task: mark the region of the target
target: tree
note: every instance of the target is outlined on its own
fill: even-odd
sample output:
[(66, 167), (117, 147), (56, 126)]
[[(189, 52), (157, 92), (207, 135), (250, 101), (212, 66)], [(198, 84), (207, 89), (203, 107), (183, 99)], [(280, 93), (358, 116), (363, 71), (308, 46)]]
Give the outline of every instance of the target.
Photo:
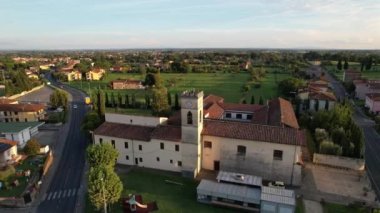
[(260, 95), (259, 101), (259, 105), (263, 105), (264, 103), (263, 97), (261, 96)]
[(279, 82), (278, 87), (281, 92), (283, 96), (288, 97), (293, 95), (300, 89), (306, 86), (306, 82), (304, 80), (296, 78), (287, 78), (289, 79), (285, 79)]
[(41, 146), (36, 139), (32, 138), (33, 139), (28, 140), (23, 150), (24, 151), (26, 155), (34, 155), (39, 154)]
[(145, 78), (144, 85), (150, 87), (151, 87), (156, 84), (156, 78), (154, 74), (150, 73), (148, 73)]
[(337, 68), (338, 70), (342, 70), (342, 62), (340, 58), (337, 64)]
[(97, 112), (100, 118), (103, 118), (105, 114), (105, 99), (104, 92), (102, 90), (98, 90), (96, 95), (97, 99), (96, 103), (97, 105)]
[(349, 68), (349, 64), (348, 63), (346, 59), (343, 66), (344, 70), (347, 70)]
[(125, 108), (128, 108), (130, 104), (129, 101), (129, 96), (130, 95), (126, 94), (125, 99)]
[(175, 93), (175, 101), (174, 108), (175, 110), (179, 110), (180, 109), (179, 100), (178, 93)]
[(247, 100), (246, 102), (245, 97), (242, 101), (242, 104), (247, 104)]
[(118, 93), (118, 107), (121, 107), (122, 105), (122, 97), (120, 93)]
[(254, 95), (251, 96), (251, 100), (250, 104), (255, 104), (255, 99)]
[(103, 119), (102, 119), (103, 117), (98, 114), (100, 112), (97, 112), (91, 111), (87, 113), (84, 118), (81, 125), (81, 129), (85, 131), (92, 131), (94, 130), (102, 123)]
[(114, 203), (118, 201), (121, 195), (122, 189), (123, 191), (123, 186), (121, 181), (117, 174), (114, 172), (112, 167), (101, 166), (91, 167), (88, 176), (88, 188), (89, 198), (92, 204), (99, 210), (105, 205)]
[(131, 100), (132, 104), (132, 108), (135, 108), (136, 106), (136, 101), (135, 94), (132, 94)]
[(110, 107), (109, 96), (108, 98), (108, 93), (105, 93), (105, 105), (106, 107)]
[(111, 106), (112, 108), (116, 107), (116, 102), (114, 94), (115, 93), (111, 93)]
[(112, 145), (108, 143), (104, 143), (100, 144), (91, 145), (87, 148), (86, 153), (87, 161), (89, 162), (90, 166), (101, 166), (112, 167), (115, 165), (118, 155), (118, 153)]
[(163, 116), (168, 114), (170, 110), (170, 105), (169, 107), (167, 96), (167, 90), (165, 87), (161, 86), (160, 86), (152, 89), (152, 95), (153, 99), (152, 106), (152, 111), (153, 115)]
[(141, 75), (143, 80), (146, 76), (146, 68), (145, 64), (140, 64), (138, 70), (139, 68), (139, 72)]
[(370, 70), (372, 67), (373, 60), (372, 57), (369, 57), (366, 61), (365, 68), (366, 70)]
[(55, 90), (50, 96), (50, 104), (53, 108), (64, 107), (62, 108), (67, 108), (68, 98), (67, 93), (61, 90)]
[(171, 94), (168, 90), (167, 95), (168, 101), (168, 105), (171, 106), (172, 104), (172, 99)]

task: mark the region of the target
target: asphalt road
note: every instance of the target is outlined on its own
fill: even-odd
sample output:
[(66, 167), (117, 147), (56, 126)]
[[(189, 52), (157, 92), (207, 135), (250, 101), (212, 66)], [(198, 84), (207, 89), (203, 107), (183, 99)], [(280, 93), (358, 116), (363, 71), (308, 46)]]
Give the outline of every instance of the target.
[[(366, 165), (367, 173), (372, 185), (373, 190), (374, 189), (377, 196), (378, 200), (380, 199), (380, 135), (376, 131), (373, 126), (374, 122), (367, 117), (359, 108), (355, 106), (354, 109), (353, 120), (354, 118), (355, 123), (363, 129), (365, 140), (365, 149), (364, 156)], [(345, 89), (342, 84), (325, 71), (326, 77), (330, 82), (336, 96), (338, 100), (342, 100), (347, 96)], [(318, 66), (312, 66), (309, 70), (310, 73), (314, 73), (318, 77), (323, 70)]]
[[(78, 194), (84, 169), (85, 161), (85, 151), (87, 140), (85, 135), (80, 131), (80, 126), (86, 112), (86, 107), (84, 103), (84, 95), (77, 90), (69, 88), (65, 86), (64, 89), (72, 95), (72, 101), (70, 105), (71, 109), (71, 114), (70, 125), (67, 139), (64, 146), (55, 174), (54, 174), (47, 191), (45, 195), (43, 195), (41, 202), (37, 209), (37, 212), (46, 213), (46, 212), (57, 213), (63, 213), (74, 212)], [(60, 86), (60, 84), (51, 81), (53, 85)], [(77, 108), (73, 108), (73, 105), (77, 105)]]

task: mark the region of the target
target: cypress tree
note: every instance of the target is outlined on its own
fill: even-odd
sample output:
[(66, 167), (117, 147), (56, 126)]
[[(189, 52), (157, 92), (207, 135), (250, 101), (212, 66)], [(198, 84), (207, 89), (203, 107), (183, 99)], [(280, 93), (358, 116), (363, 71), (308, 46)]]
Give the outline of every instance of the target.
[(179, 98), (177, 93), (175, 93), (175, 104), (174, 108), (177, 110), (181, 109), (180, 108), (179, 103)]
[(342, 70), (342, 62), (340, 58), (337, 64), (337, 68), (338, 70)]
[(132, 108), (135, 108), (136, 107), (136, 103), (135, 94), (132, 94), (132, 97), (131, 100), (132, 98), (131, 103), (132, 101), (131, 105), (132, 103)]
[(118, 107), (121, 107), (122, 105), (122, 97), (120, 93), (118, 93)]
[(115, 98), (114, 93), (111, 93), (111, 106), (114, 108), (116, 104), (116, 102)]
[(99, 117), (103, 119), (105, 114), (105, 101), (104, 92), (102, 90), (98, 90), (97, 97), (97, 110)]
[(171, 94), (168, 90), (167, 94), (169, 107), (170, 106), (172, 105), (172, 99)]
[(344, 70), (347, 70), (349, 68), (349, 64), (348, 64), (347, 60), (345, 60), (344, 64), (343, 68), (344, 66)]
[(255, 98), (253, 94), (251, 97), (251, 104), (255, 104)]
[(128, 108), (130, 103), (129, 102), (129, 96), (130, 95), (126, 94), (125, 99), (125, 108)]
[(105, 93), (105, 103), (106, 107), (110, 107), (109, 96), (108, 98), (108, 93)]
[(259, 104), (261, 105), (265, 104), (264, 103), (263, 97), (261, 96), (260, 95)]

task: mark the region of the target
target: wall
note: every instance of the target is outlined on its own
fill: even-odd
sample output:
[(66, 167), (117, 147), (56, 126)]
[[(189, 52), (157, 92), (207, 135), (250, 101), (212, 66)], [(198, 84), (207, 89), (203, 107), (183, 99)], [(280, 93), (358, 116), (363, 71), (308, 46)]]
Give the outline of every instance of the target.
[(28, 91), (25, 91), (19, 94), (16, 94), (12, 96), (9, 96), (8, 99), (16, 99), (20, 97), (30, 93), (38, 90), (44, 87), (44, 84), (36, 87), (35, 87), (32, 89)]
[(370, 98), (366, 97), (365, 102), (365, 106), (367, 106), (370, 110), (370, 111), (375, 113), (380, 112), (380, 101), (372, 101)]
[[(263, 177), (265, 179), (282, 181), (288, 184), (292, 184), (292, 180), (298, 179), (292, 176), (296, 175), (300, 175), (294, 168), (298, 165), (294, 165), (301, 157), (301, 147), (289, 145), (263, 142), (251, 141), (225, 138), (210, 136), (203, 136), (202, 145), (202, 168), (206, 169), (213, 170), (214, 161), (220, 161), (220, 170), (250, 174)], [(244, 157), (237, 155), (237, 145), (242, 145), (246, 147), (246, 154)], [(283, 155), (282, 160), (277, 160), (273, 159), (273, 154), (274, 150), (283, 150)], [(204, 141), (212, 141), (212, 149), (204, 148)]]
[(360, 99), (363, 100), (365, 99), (365, 94), (369, 92), (368, 91), (367, 84), (363, 83), (365, 84), (356, 84), (355, 87), (355, 97)]
[(165, 123), (168, 119), (165, 117), (142, 116), (133, 115), (129, 115), (112, 113), (106, 113), (105, 116), (105, 120), (108, 122), (137, 125), (146, 126), (157, 126), (157, 125)]
[(27, 141), (30, 140), (31, 136), (30, 135), (29, 128), (27, 128), (20, 132), (16, 133), (5, 133), (6, 139), (16, 141), (18, 142), (17, 146), (20, 148), (23, 148), (26, 144)]
[(12, 160), (12, 156), (16, 156), (17, 154), (17, 146), (14, 146), (10, 148), (2, 153), (0, 153), (0, 165), (3, 165), (4, 166), (7, 161)]
[(336, 167), (351, 169), (356, 170), (364, 170), (365, 166), (364, 160), (362, 159), (351, 158), (339, 156), (328, 155), (315, 153), (313, 156), (313, 163), (318, 164), (331, 166)]
[[(95, 144), (99, 144), (99, 138), (103, 138), (103, 143), (111, 143), (113, 139), (115, 142), (115, 149), (118, 150), (119, 154), (117, 161), (117, 163), (121, 164), (130, 165), (136, 165), (135, 160), (136, 158), (138, 162), (137, 165), (139, 166), (163, 170), (179, 172), (182, 170), (182, 166), (178, 165), (178, 161), (182, 162), (181, 152), (183, 148), (183, 144), (176, 142), (161, 140), (153, 139), (149, 142), (126, 139), (117, 138), (111, 137), (106, 136), (94, 135)], [(164, 149), (160, 149), (160, 143), (164, 143)], [(179, 145), (179, 151), (175, 151), (175, 145)], [(125, 142), (129, 143), (128, 144), (128, 148), (125, 147)], [(142, 145), (142, 150), (139, 150), (139, 145)], [(160, 159), (157, 162), (157, 156)], [(142, 163), (140, 160), (141, 157)]]

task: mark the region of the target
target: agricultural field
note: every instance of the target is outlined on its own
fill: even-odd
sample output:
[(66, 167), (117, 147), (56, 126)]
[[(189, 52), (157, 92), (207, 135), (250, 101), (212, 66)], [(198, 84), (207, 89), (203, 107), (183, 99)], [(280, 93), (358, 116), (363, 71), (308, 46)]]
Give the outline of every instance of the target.
[[(181, 73), (161, 73), (161, 77), (164, 82), (164, 84), (172, 94), (181, 92), (188, 89), (198, 89), (204, 91), (205, 95), (212, 94), (224, 97), (226, 102), (240, 102), (245, 96), (250, 98), (253, 93), (258, 98), (263, 95), (264, 100), (272, 97), (276, 97), (278, 93), (277, 86), (278, 82), (286, 78), (290, 77), (290, 74), (268, 72), (265, 77), (262, 78), (260, 84), (261, 84), (260, 88), (255, 88), (251, 84), (251, 90), (247, 92), (243, 93), (242, 88), (250, 79), (250, 74), (246, 73), (191, 73), (187, 74)], [(67, 83), (69, 85), (82, 90), (89, 94), (95, 89), (100, 88), (104, 89), (105, 92), (110, 93), (121, 93), (123, 99), (127, 93), (129, 95), (135, 94), (137, 100), (143, 100), (147, 91), (145, 90), (112, 90), (109, 86), (109, 82), (116, 79), (130, 79), (143, 80), (141, 74), (131, 73), (126, 73), (122, 74), (110, 73), (103, 80), (90, 82), (86, 81), (79, 81)]]
[[(380, 65), (374, 65), (371, 70), (367, 71), (366, 70), (362, 72), (362, 77), (365, 78), (372, 80), (376, 79), (380, 79)], [(330, 66), (325, 66), (327, 70), (335, 75), (336, 75), (339, 80), (343, 80), (343, 71), (336, 68), (336, 65), (328, 65)], [(357, 64), (353, 65), (348, 66), (353, 69), (360, 70), (360, 64)]]

